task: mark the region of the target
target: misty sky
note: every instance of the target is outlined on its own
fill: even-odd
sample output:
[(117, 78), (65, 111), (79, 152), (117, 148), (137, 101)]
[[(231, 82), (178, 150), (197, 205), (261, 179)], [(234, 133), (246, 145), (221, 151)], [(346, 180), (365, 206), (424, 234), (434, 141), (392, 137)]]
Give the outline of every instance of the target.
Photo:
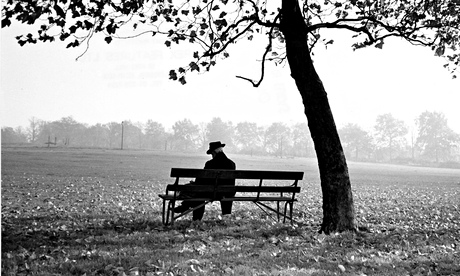
[[(47, 121), (53, 121), (70, 115), (78, 122), (92, 124), (127, 120), (145, 122), (149, 119), (161, 122), (168, 128), (176, 121), (188, 118), (195, 123), (208, 122), (214, 117), (220, 117), (225, 121), (239, 122), (248, 121), (266, 125), (276, 122), (294, 123), (306, 121), (300, 96), (290, 75), (288, 66), (268, 66), (264, 83), (258, 88), (253, 88), (249, 82), (236, 78), (237, 75), (257, 79), (260, 73), (259, 62), (265, 44), (244, 42), (229, 49), (230, 58), (220, 61), (210, 72), (203, 74), (190, 73), (187, 77), (188, 84), (184, 86), (168, 79), (168, 70), (187, 65), (191, 60), (193, 49), (187, 44), (168, 49), (160, 36), (153, 38), (149, 36), (130, 40), (114, 40), (109, 46), (99, 37), (94, 37), (86, 54), (76, 60), (85, 50), (85, 46), (75, 49), (66, 49), (63, 43), (27, 45), (21, 48), (13, 37), (23, 33), (23, 27), (16, 25), (11, 28), (4, 28), (1, 32), (1, 126), (28, 126), (28, 121), (32, 116)], [(341, 127), (348, 123), (355, 123), (371, 131), (377, 115), (388, 113), (412, 126), (415, 118), (424, 111), (437, 111), (445, 114), (452, 129), (460, 134), (460, 79), (453, 80), (448, 71), (443, 68), (444, 60), (435, 56), (429, 49), (413, 46), (395, 39), (386, 42), (383, 49), (370, 48), (353, 52), (345, 35), (351, 34), (341, 32), (339, 37), (335, 36), (336, 43), (325, 50), (323, 46), (318, 47), (314, 55), (315, 65), (326, 88), (337, 125)]]

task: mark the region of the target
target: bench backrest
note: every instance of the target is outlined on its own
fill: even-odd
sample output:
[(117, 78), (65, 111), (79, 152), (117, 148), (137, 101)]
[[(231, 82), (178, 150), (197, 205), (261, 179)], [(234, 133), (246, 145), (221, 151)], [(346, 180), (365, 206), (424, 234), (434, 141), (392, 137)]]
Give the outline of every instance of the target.
[[(244, 192), (257, 193), (257, 198), (259, 198), (261, 193), (291, 193), (293, 201), (296, 193), (300, 192), (300, 187), (297, 186), (299, 180), (302, 180), (304, 172), (294, 171), (264, 171), (242, 170), (227, 170), (205, 169), (175, 168), (171, 168), (171, 176), (176, 178), (175, 184), (167, 185), (167, 191), (175, 191), (174, 195), (175, 197), (177, 191), (210, 192), (218, 193), (221, 192)], [(179, 178), (194, 178), (223, 179), (248, 179), (259, 180), (259, 184), (257, 186), (209, 185), (179, 185)], [(262, 186), (263, 180), (290, 180), (295, 182), (291, 185), (287, 186)]]
[(263, 180), (261, 179), (270, 180), (302, 180), (304, 172), (294, 171), (265, 171), (243, 170), (226, 170), (204, 169), (177, 168), (171, 168), (171, 177), (175, 177), (178, 178), (182, 177), (187, 178), (195, 178), (228, 179), (256, 179)]

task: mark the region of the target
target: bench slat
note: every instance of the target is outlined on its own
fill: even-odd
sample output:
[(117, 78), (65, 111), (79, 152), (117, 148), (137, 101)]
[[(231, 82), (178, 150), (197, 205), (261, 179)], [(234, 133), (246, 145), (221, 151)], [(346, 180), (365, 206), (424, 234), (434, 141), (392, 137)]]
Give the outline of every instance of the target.
[(250, 202), (259, 201), (297, 201), (297, 199), (292, 199), (292, 197), (268, 197), (262, 196), (260, 197), (238, 197), (228, 198), (224, 198), (220, 201), (252, 201)]
[(171, 177), (203, 178), (235, 179), (259, 179), (282, 180), (302, 180), (304, 172), (292, 171), (263, 171), (241, 170), (222, 170), (202, 169), (180, 168), (171, 168)]
[(168, 191), (199, 192), (213, 192), (215, 191), (221, 193), (246, 192), (251, 192), (255, 193), (259, 192), (264, 193), (300, 193), (300, 187), (288, 186), (233, 186), (223, 185), (215, 187), (211, 185), (177, 185), (171, 184), (166, 186)]
[[(256, 198), (258, 197), (251, 197), (237, 196), (239, 197), (225, 198), (218, 200), (219, 201), (248, 201), (252, 202), (257, 201), (297, 201), (297, 199), (292, 199), (292, 197), (271, 197), (263, 196)], [(183, 200), (188, 201), (208, 201), (212, 199), (210, 198), (202, 197), (204, 198), (198, 198), (178, 199), (176, 197), (176, 200), (181, 201)], [(159, 195), (162, 199), (166, 200), (170, 200), (174, 199), (174, 195)]]

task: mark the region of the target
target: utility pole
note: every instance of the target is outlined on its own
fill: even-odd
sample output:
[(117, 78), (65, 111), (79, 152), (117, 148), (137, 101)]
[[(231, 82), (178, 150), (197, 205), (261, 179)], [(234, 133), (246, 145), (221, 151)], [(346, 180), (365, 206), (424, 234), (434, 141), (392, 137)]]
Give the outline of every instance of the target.
[(124, 138), (123, 140), (124, 132), (124, 121), (122, 121), (121, 124), (122, 128), (121, 137), (121, 150), (123, 150), (123, 142)]

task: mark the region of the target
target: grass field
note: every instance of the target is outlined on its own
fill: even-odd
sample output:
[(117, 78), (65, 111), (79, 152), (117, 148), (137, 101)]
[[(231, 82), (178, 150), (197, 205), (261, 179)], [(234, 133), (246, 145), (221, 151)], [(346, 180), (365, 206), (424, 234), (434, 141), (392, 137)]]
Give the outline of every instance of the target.
[(237, 164), (237, 169), (284, 170), (300, 170), (305, 172), (299, 202), (294, 205), (297, 223), (293, 225), (277, 223), (268, 218), (255, 205), (248, 203), (235, 203), (233, 218), (229, 221), (219, 221), (220, 206), (217, 202), (207, 209), (203, 223), (191, 223), (190, 218), (182, 219), (173, 227), (164, 227), (161, 223), (160, 201), (157, 194), (164, 192), (164, 185), (171, 182), (169, 172), (171, 167), (202, 167), (208, 158), (205, 154), (182, 154), (166, 152), (75, 149), (68, 148), (2, 148), (1, 164), (2, 170), (1, 196), (2, 214), (2, 275), (440, 275), (460, 275), (460, 170), (427, 168), (365, 163), (349, 163), (358, 225), (366, 231), (325, 236), (318, 233), (321, 216), (321, 192), (315, 159), (285, 159), (228, 154)]

